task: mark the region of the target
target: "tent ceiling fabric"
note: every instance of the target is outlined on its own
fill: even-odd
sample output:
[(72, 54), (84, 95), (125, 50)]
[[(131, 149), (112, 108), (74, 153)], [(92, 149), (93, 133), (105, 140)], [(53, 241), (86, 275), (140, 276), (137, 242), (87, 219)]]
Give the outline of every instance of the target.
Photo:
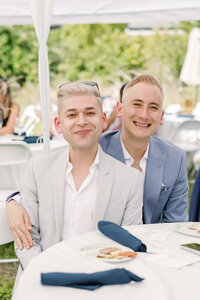
[[(55, 0), (53, 12), (52, 24), (73, 24), (96, 23), (131, 23), (138, 27), (150, 26), (162, 23), (173, 22), (183, 20), (200, 20), (200, 0), (150, 0), (152, 1), (144, 0), (84, 0)], [(32, 24), (32, 18), (28, 0), (0, 0), (0, 25), (9, 25)]]

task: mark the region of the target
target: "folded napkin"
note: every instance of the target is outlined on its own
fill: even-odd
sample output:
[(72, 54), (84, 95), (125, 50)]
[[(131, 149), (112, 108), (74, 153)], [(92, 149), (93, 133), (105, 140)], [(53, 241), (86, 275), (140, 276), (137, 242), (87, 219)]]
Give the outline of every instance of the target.
[(116, 268), (118, 269), (113, 269), (105, 271), (98, 272), (92, 273), (61, 273), (57, 272), (47, 273), (41, 273), (41, 282), (43, 285), (58, 286), (64, 286), (83, 289), (90, 290), (94, 290), (101, 287), (105, 285), (124, 284), (132, 281), (139, 282), (143, 280), (143, 278), (141, 278), (127, 270), (123, 268)]
[(190, 265), (195, 263), (200, 262), (200, 257), (197, 255), (187, 252), (183, 250), (174, 250), (165, 248), (161, 253), (152, 255), (145, 257), (145, 259), (154, 263), (163, 265), (169, 267), (177, 269), (179, 269), (185, 266)]
[(143, 242), (131, 234), (129, 232), (118, 225), (114, 223), (107, 221), (99, 221), (98, 224), (98, 229), (105, 235), (111, 239), (121, 244), (130, 248), (135, 251), (140, 252), (146, 252), (146, 245), (142, 243)]
[[(36, 143), (39, 137), (40, 136), (27, 136), (29, 137), (25, 137), (23, 141), (27, 143)], [(40, 142), (41, 142), (42, 144), (43, 140), (42, 138)]]
[[(29, 137), (25, 137), (23, 140), (24, 142), (29, 143), (36, 143), (38, 140), (39, 138), (39, 143), (43, 143), (43, 137), (35, 136), (27, 136)], [(52, 136), (50, 136), (50, 141), (52, 138)]]

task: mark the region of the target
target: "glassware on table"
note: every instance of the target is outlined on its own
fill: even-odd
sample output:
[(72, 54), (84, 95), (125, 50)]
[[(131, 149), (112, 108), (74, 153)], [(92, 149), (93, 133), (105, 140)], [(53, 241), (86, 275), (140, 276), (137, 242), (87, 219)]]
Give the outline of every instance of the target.
[(15, 123), (14, 129), (14, 133), (19, 136), (23, 136), (21, 135), (25, 136), (25, 131), (23, 125), (23, 124), (20, 118), (16, 118)]

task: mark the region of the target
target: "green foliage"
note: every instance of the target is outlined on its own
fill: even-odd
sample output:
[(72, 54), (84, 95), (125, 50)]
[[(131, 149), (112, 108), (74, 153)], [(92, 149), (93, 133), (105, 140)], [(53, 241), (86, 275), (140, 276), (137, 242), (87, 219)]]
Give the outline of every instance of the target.
[(4, 280), (3, 282), (1, 275), (0, 278), (0, 299), (3, 300), (10, 300), (12, 296), (12, 294), (14, 283), (14, 279), (13, 279), (6, 281)]
[(10, 78), (15, 77), (19, 77), (19, 81), (21, 84), (27, 80), (32, 81), (36, 80), (37, 72), (37, 64), (38, 58), (37, 51), (38, 53), (37, 39), (34, 30), (32, 26), (0, 26), (0, 73), (1, 77), (5, 77)]
[[(124, 31), (126, 24), (97, 24), (69, 25), (53, 27), (50, 31), (48, 42), (50, 76), (53, 81), (61, 77), (68, 81), (87, 79), (101, 80), (103, 84), (113, 83), (117, 80), (124, 81), (123, 74), (130, 74), (136, 71), (140, 72), (143, 71), (151, 73), (157, 76), (162, 82), (167, 75), (171, 81), (179, 77), (180, 72), (186, 52), (189, 34), (192, 28), (200, 25), (200, 22), (182, 22), (177, 26), (175, 35), (167, 35), (167, 28), (165, 35), (161, 30), (155, 29), (156, 34), (148, 37), (136, 37), (126, 35)], [(0, 77), (17, 78), (22, 85), (25, 82), (38, 82), (38, 44), (35, 32), (33, 26), (0, 26)], [(180, 36), (178, 30), (183, 30)]]
[[(67, 25), (51, 31), (48, 44), (50, 45), (54, 45), (53, 52), (49, 51), (50, 71), (54, 70), (54, 73), (50, 73), (54, 76), (58, 73), (63, 75), (67, 81), (71, 81), (88, 78), (99, 78), (104, 82), (112, 82), (119, 77), (119, 70), (123, 71), (127, 71), (133, 68), (137, 69), (143, 65), (143, 62), (141, 42), (139, 38), (127, 38), (124, 32), (125, 25), (122, 24), (118, 25), (114, 24), (110, 25), (106, 24), (88, 24), (84, 25)], [(54, 68), (55, 65), (57, 69)]]
[(5, 259), (16, 258), (15, 250), (14, 249), (14, 245), (12, 241), (11, 243), (3, 245), (0, 246), (0, 259)]

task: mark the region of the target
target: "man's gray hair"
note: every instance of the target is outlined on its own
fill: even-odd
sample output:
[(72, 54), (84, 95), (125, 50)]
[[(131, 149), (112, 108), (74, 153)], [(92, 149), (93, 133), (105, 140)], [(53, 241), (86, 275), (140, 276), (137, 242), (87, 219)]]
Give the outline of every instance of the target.
[(62, 101), (69, 97), (76, 95), (91, 95), (95, 96), (95, 97), (101, 108), (102, 108), (102, 104), (100, 92), (97, 86), (91, 86), (91, 85), (80, 82), (74, 82), (72, 83), (67, 83), (60, 86), (57, 93), (57, 98), (58, 112), (62, 102)]

